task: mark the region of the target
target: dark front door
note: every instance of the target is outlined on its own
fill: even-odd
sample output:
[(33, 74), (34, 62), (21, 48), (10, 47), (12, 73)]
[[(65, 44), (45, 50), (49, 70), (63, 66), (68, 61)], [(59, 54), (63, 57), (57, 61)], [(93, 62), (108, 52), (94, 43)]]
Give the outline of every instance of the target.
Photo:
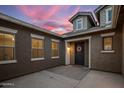
[(84, 65), (84, 42), (79, 42), (75, 43), (75, 64), (82, 65)]

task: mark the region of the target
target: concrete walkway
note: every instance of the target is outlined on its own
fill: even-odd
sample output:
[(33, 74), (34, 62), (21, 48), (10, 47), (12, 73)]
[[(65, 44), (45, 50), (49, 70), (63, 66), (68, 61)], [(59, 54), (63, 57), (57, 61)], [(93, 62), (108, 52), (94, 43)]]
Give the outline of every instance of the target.
[(124, 77), (123, 77), (119, 74), (104, 72), (91, 70), (85, 77), (85, 79), (84, 77), (76, 87), (83, 88), (124, 88)]
[(54, 73), (65, 76), (66, 77), (67, 77), (77, 80), (82, 80), (82, 78), (86, 76), (86, 75), (89, 71), (89, 69), (80, 65), (70, 65), (66, 66), (59, 66), (54, 68), (48, 69), (46, 70), (51, 72)]
[[(17, 78), (2, 82), (0, 83), (6, 84), (8, 83), (12, 85), (7, 85), (3, 87), (7, 87), (22, 88), (77, 88), (75, 87), (80, 88), (100, 88), (98, 87), (105, 88), (111, 88), (111, 87), (115, 88), (117, 87), (121, 88), (123, 87), (124, 89), (124, 79), (121, 75), (117, 74), (104, 72), (91, 70), (90, 71), (87, 69), (81, 66), (59, 66), (54, 68), (45, 70), (31, 74), (27, 75)], [(82, 70), (82, 74), (81, 72)]]

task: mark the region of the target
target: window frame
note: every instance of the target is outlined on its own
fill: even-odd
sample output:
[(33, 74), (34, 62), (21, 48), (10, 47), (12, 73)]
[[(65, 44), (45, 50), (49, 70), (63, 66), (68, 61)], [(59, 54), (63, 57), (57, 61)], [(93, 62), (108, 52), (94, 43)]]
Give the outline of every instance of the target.
[(0, 33), (4, 34), (8, 34), (13, 35), (14, 39), (14, 46), (5, 46), (7, 45), (3, 46), (0, 46), (1, 47), (6, 47), (4, 48), (9, 47), (13, 48), (13, 55), (14, 59), (12, 60), (4, 60), (0, 61), (0, 64), (6, 64), (17, 63), (16, 56), (16, 33), (19, 31), (12, 29), (0, 26)]
[[(61, 41), (54, 39), (52, 39), (51, 42), (51, 58), (54, 59), (60, 58), (60, 46), (59, 42)], [(58, 43), (58, 56), (52, 56), (52, 42), (54, 42)]]
[[(113, 32), (111, 33), (101, 34), (102, 40), (102, 49), (101, 53), (114, 53), (115, 52), (114, 49), (114, 40), (113, 42), (114, 38), (113, 36), (115, 35), (115, 32)], [(110, 38), (108, 37), (112, 38), (112, 49), (110, 50), (105, 50), (104, 47), (104, 39), (106, 38)]]
[(108, 7), (105, 11), (106, 15), (106, 24), (110, 24), (112, 21), (112, 15), (111, 17), (111, 21), (108, 20), (109, 18), (108, 12), (111, 11), (112, 13), (112, 7), (109, 8)]
[[(44, 36), (33, 34), (31, 34), (31, 61), (32, 61), (45, 60), (45, 40)], [(38, 58), (32, 58), (32, 41), (33, 37), (34, 39), (43, 40), (44, 46), (43, 50), (44, 52), (44, 57)]]
[[(83, 18), (80, 18), (76, 20), (76, 30), (82, 30), (83, 28)], [(81, 28), (78, 28), (78, 21), (81, 21)]]
[[(113, 49), (113, 37), (111, 36), (105, 36), (107, 37), (103, 37), (102, 40), (102, 50), (105, 51), (112, 51)], [(111, 48), (112, 47), (110, 50), (105, 50), (105, 43), (104, 45), (105, 40), (104, 42), (105, 38), (111, 38), (112, 42)]]

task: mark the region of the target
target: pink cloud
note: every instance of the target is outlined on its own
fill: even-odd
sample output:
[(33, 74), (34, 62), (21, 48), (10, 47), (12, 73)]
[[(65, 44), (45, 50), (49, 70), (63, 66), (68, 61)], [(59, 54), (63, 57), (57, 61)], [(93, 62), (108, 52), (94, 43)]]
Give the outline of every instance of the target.
[(56, 12), (58, 12), (62, 9), (68, 8), (70, 6), (63, 6), (56, 5), (52, 6), (48, 6), (50, 7), (47, 9), (43, 6), (18, 6), (18, 10), (19, 9), (27, 16), (33, 19), (37, 20), (48, 19), (56, 14), (58, 13)]
[[(50, 30), (56, 29), (56, 33), (60, 34), (64, 34), (63, 33), (72, 31), (72, 24), (68, 21), (70, 17), (78, 12), (80, 8), (80, 6), (78, 6), (75, 8), (74, 9), (72, 12), (65, 16), (60, 16), (62, 15), (58, 16), (57, 14), (64, 10), (66, 10), (70, 8), (71, 7), (66, 5), (64, 6), (59, 5), (47, 6), (48, 7), (44, 6), (27, 6), (23, 5), (25, 6), (17, 6), (17, 7), (21, 12), (32, 20), (32, 23), (37, 25), (41, 27), (42, 28), (44, 28)], [(57, 29), (59, 30), (57, 33)], [(64, 29), (59, 29), (62, 28)], [(52, 22), (49, 22), (50, 21)]]
[(41, 28), (46, 28), (44, 29), (52, 30), (56, 28), (56, 27), (51, 26), (47, 25), (43, 25), (45, 26), (41, 26)]
[(68, 31), (72, 31), (72, 24), (69, 22), (65, 20), (61, 20), (59, 21), (50, 21), (46, 22), (43, 26), (42, 24), (41, 27), (44, 27), (47, 29), (51, 30), (53, 30), (45, 27), (48, 27), (53, 28), (53, 29), (58, 28), (62, 28), (66, 29), (67, 33)]

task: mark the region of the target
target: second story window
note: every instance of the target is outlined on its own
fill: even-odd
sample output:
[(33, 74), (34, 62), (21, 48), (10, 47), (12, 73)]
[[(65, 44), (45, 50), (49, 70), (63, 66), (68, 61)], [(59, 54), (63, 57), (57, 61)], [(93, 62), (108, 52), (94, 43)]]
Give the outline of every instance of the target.
[(76, 22), (76, 30), (81, 30), (83, 27), (83, 20), (81, 19), (77, 19)]
[(106, 23), (111, 23), (112, 19), (112, 8), (108, 8), (107, 10), (106, 8)]

